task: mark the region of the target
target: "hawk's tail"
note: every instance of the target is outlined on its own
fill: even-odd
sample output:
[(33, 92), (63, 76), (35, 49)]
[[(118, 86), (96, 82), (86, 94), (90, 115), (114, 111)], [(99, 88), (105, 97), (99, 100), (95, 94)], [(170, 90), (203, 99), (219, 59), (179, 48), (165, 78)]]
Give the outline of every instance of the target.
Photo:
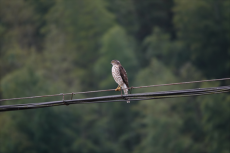
[[(128, 93), (128, 89), (124, 89), (127, 88), (126, 84), (123, 84), (122, 89), (123, 87), (124, 94), (127, 95)], [(128, 103), (130, 103), (129, 99), (127, 102)]]

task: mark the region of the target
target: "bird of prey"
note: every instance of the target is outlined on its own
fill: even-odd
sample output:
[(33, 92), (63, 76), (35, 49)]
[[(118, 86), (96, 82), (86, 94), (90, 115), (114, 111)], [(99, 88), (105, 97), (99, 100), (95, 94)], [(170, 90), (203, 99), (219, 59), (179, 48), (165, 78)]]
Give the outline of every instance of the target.
[[(128, 94), (128, 89), (126, 88), (129, 88), (128, 79), (127, 74), (125, 70), (121, 64), (118, 60), (112, 60), (111, 63), (113, 65), (112, 68), (112, 75), (115, 81), (118, 85), (118, 87), (114, 90), (116, 91), (120, 91), (121, 89), (122, 88), (124, 92), (124, 94)], [(130, 101), (127, 101), (127, 103), (130, 103)]]

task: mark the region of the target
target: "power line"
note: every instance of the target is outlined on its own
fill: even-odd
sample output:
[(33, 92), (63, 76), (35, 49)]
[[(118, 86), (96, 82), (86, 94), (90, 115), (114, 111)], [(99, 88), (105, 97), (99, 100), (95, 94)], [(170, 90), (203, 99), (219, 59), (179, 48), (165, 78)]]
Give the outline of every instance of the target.
[(11, 105), (4, 105), (0, 106), (0, 112), (7, 111), (21, 110), (28, 109), (32, 109), (45, 107), (49, 107), (63, 105), (77, 104), (96, 103), (114, 102), (127, 101), (128, 98), (131, 101), (147, 100), (154, 99), (173, 98), (180, 97), (195, 96), (211, 94), (230, 92), (230, 86), (222, 86), (218, 87), (205, 88), (189, 89), (182, 90), (162, 91), (158, 92), (140, 93), (124, 95), (116, 95), (108, 96), (96, 97), (80, 99), (67, 100), (57, 101), (46, 102), (36, 103), (19, 104)]
[(173, 83), (165, 84), (153, 85), (145, 86), (133, 87), (134, 89), (137, 88), (143, 88), (152, 87), (167, 86), (175, 85), (188, 84), (194, 83), (207, 82), (219, 81), (226, 80), (230, 80), (230, 78), (220, 78), (222, 79), (217, 79), (205, 80), (195, 81), (185, 82)]
[[(106, 90), (98, 90), (92, 91), (80, 92), (64, 93), (49, 95), (36, 96), (26, 97), (14, 98), (4, 99), (0, 99), (0, 102), (3, 101), (17, 100), (24, 99), (28, 99), (37, 98), (48, 97), (59, 96), (72, 95), (73, 98), (73, 95), (78, 94), (94, 93), (101, 92), (114, 91), (114, 89), (108, 89)], [(151, 87), (168, 86), (174, 85), (189, 84), (193, 83), (208, 82), (219, 81), (226, 80), (230, 80), (230, 78), (222, 78), (220, 79), (203, 80), (197, 81), (184, 82), (174, 83), (165, 84), (153, 85), (145, 86), (131, 87), (126, 89), (131, 89), (146, 88)]]

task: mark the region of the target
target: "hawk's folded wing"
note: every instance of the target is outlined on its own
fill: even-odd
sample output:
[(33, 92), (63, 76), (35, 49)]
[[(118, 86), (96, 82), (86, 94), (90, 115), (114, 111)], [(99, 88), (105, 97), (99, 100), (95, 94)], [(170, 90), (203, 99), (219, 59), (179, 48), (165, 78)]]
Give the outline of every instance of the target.
[(128, 88), (129, 88), (128, 79), (127, 74), (124, 68), (122, 68), (124, 67), (120, 65), (119, 68), (120, 74), (124, 83), (125, 83)]

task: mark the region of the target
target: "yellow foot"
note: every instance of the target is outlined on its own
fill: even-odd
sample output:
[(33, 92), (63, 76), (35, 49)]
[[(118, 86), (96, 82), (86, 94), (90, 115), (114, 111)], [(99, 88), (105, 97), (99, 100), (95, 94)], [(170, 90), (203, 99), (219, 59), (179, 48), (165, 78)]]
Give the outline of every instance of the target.
[(121, 91), (121, 87), (119, 86), (114, 90), (117, 91)]

